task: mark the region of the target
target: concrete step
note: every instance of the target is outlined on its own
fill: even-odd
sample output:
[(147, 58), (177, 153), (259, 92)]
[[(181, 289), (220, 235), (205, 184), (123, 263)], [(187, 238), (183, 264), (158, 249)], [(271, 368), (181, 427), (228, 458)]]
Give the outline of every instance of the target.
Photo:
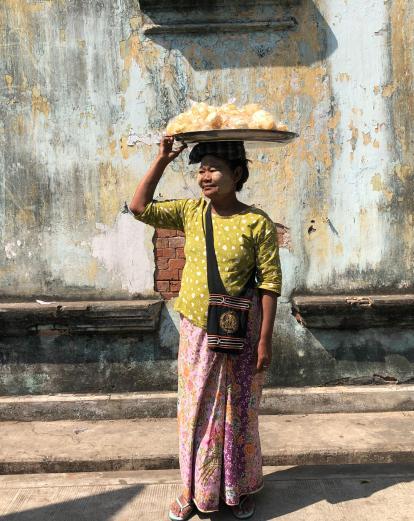
[[(385, 520), (407, 521), (412, 520), (412, 499), (414, 495), (414, 465), (365, 465), (286, 467), (264, 467), (265, 486), (256, 496), (256, 513), (252, 520), (269, 521), (305, 521)], [(138, 520), (142, 521), (167, 520), (170, 503), (181, 491), (181, 482), (178, 470), (159, 470), (155, 471), (131, 471), (16, 475), (0, 476), (0, 507), (1, 519), (21, 521), (67, 521), (77, 520), (100, 521), (104, 520), (119, 521)], [(190, 520), (235, 521), (229, 507), (222, 505), (218, 514), (195, 514)]]
[[(178, 468), (178, 445), (176, 419), (151, 419), (80, 421), (65, 420), (50, 422), (1, 422), (2, 442), (0, 446), (0, 474), (51, 472), (55, 473), (68, 472), (158, 469)], [(297, 465), (391, 463), (414, 463), (414, 411), (403, 412), (307, 414), (299, 415), (266, 415), (259, 417), (264, 465)]]
[[(172, 418), (176, 417), (176, 407), (177, 397), (175, 392), (152, 392), (142, 393), (132, 393), (102, 394), (69, 394), (10, 396), (0, 397), (0, 421), (32, 421), (125, 419), (158, 417)], [(265, 388), (261, 402), (261, 414), (298, 414), (352, 412), (414, 411), (414, 385), (391, 385), (282, 388)]]

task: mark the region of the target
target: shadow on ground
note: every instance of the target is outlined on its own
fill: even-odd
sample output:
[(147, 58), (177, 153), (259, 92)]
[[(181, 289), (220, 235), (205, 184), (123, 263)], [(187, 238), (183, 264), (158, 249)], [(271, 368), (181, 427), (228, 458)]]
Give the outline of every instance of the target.
[[(344, 503), (340, 511), (345, 514), (346, 502), (373, 496), (376, 492), (414, 481), (414, 464), (401, 465), (393, 464), (375, 464), (377, 465), (301, 466), (280, 469), (266, 474), (264, 489), (256, 495), (256, 512), (252, 520), (268, 521), (289, 515), (289, 519), (293, 519), (296, 512), (302, 520), (304, 513), (300, 511), (319, 502), (328, 516), (319, 517), (317, 521), (323, 521), (335, 516), (336, 509), (332, 510), (332, 506)], [(38, 503), (44, 501), (47, 505), (1, 516), (0, 521), (43, 521), (47, 519), (58, 521), (99, 521), (163, 519), (168, 519), (168, 512), (161, 513), (170, 500), (165, 494), (171, 495), (171, 501), (179, 489), (179, 484), (168, 484), (169, 479), (155, 483), (130, 485), (96, 494), (88, 495), (88, 488), (78, 487), (68, 477), (68, 485), (62, 486), (19, 488), (8, 489), (8, 508), (24, 509), (24, 505), (34, 500)], [(405, 497), (408, 509), (409, 493), (396, 487), (396, 496), (390, 495), (389, 504), (365, 505), (365, 508), (377, 508), (386, 509), (391, 519), (394, 507), (405, 509), (404, 501), (401, 501), (401, 493)], [(224, 505), (220, 513), (194, 515), (191, 519), (209, 519), (216, 521), (235, 520), (229, 508)], [(95, 489), (100, 487), (98, 481)]]

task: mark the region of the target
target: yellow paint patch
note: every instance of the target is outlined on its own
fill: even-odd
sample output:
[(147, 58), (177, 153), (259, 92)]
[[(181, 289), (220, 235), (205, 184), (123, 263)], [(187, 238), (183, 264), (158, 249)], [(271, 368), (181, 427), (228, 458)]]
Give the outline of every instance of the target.
[(86, 45), (86, 41), (81, 39), (77, 40), (78, 47), (81, 49), (84, 49)]
[(328, 123), (328, 127), (329, 129), (333, 129), (337, 128), (341, 118), (341, 112), (338, 110), (337, 110), (332, 117), (329, 118)]
[[(329, 232), (330, 230), (329, 226), (321, 219), (312, 217), (316, 222), (311, 224), (317, 230), (308, 234), (308, 227), (306, 227), (306, 233), (305, 237), (307, 238), (308, 244), (311, 243), (310, 249), (310, 253), (317, 263), (320, 262), (325, 262), (329, 260), (330, 254), (330, 249), (331, 237)], [(306, 222), (310, 223), (310, 219)]]
[(335, 144), (334, 147), (335, 153), (335, 157), (338, 159), (340, 156), (342, 152), (342, 148), (341, 145), (337, 144)]
[(6, 74), (4, 77), (7, 88), (9, 92), (12, 92), (13, 82), (13, 77), (10, 75)]
[(376, 173), (371, 179), (371, 183), (374, 191), (381, 191), (382, 189), (382, 180), (380, 174)]
[(59, 34), (59, 38), (60, 42), (66, 42), (66, 34), (65, 29), (60, 29)]
[(116, 149), (116, 145), (117, 145), (115, 140), (111, 140), (113, 141), (110, 141), (109, 146), (110, 155), (113, 156), (115, 155)]
[(126, 73), (126, 71), (123, 71), (122, 76), (123, 76), (120, 83), (120, 88), (122, 92), (126, 92), (129, 86), (129, 73)]
[(32, 112), (34, 120), (41, 112), (47, 119), (49, 114), (50, 106), (47, 98), (41, 95), (40, 89), (39, 85), (32, 88)]
[(377, 123), (377, 124), (374, 129), (376, 133), (380, 133), (378, 132), (380, 131), (384, 128), (386, 128), (386, 124), (384, 123)]
[(383, 86), (382, 91), (382, 95), (385, 97), (389, 97), (393, 95), (397, 88), (397, 85), (393, 83)]
[(99, 197), (100, 221), (106, 224), (113, 223), (114, 218), (119, 212), (121, 207), (121, 203), (118, 196), (117, 188), (119, 173), (114, 167), (111, 162), (106, 162), (99, 165), (100, 182)]
[(366, 145), (370, 144), (372, 140), (370, 132), (363, 132), (363, 144)]
[(96, 202), (97, 194), (88, 191), (83, 193), (84, 204), (85, 208), (85, 215), (88, 222), (92, 222), (96, 221), (96, 212), (98, 205), (97, 200)]
[(383, 183), (380, 174), (375, 174), (371, 179), (371, 183), (374, 191), (381, 192), (382, 192), (385, 197), (390, 202), (393, 196), (393, 192), (390, 191)]
[(347, 141), (351, 144), (352, 150), (350, 158), (353, 160), (353, 154), (355, 150), (357, 141), (358, 141), (359, 132), (357, 128), (354, 125), (353, 121), (352, 120), (348, 126), (348, 127), (351, 131), (351, 138)]
[(128, 146), (127, 142), (128, 138), (128, 136), (124, 135), (122, 136), (121, 137), (121, 152), (123, 159), (127, 159), (131, 156), (136, 154), (138, 152), (138, 148), (137, 145), (132, 146)]
[(124, 70), (129, 71), (133, 60), (137, 61), (142, 51), (142, 46), (138, 35), (134, 34), (130, 34), (132, 35), (126, 40), (120, 42), (120, 51), (121, 57), (124, 61)]
[(381, 90), (380, 86), (376, 85), (375, 85), (373, 89), (375, 95), (378, 95), (381, 91)]
[(36, 226), (36, 219), (35, 215), (33, 211), (25, 208), (20, 208), (17, 212), (15, 216), (16, 222), (21, 226), (31, 227)]
[(338, 255), (342, 255), (344, 253), (344, 249), (342, 244), (340, 243), (335, 245), (335, 254)]
[(398, 177), (404, 182), (406, 182), (408, 178), (408, 177), (412, 175), (413, 169), (410, 165), (406, 165), (398, 164), (395, 167), (395, 172)]
[(336, 78), (337, 81), (345, 82), (350, 80), (350, 75), (347, 73), (339, 73)]
[(140, 21), (140, 18), (138, 17), (131, 17), (129, 21), (130, 22), (130, 26), (133, 31), (135, 31), (138, 29)]
[(19, 114), (17, 118), (17, 132), (19, 136), (22, 136), (25, 132), (25, 123), (23, 115)]
[(87, 272), (87, 276), (88, 280), (91, 285), (96, 281), (96, 279), (98, 271), (98, 264), (96, 259), (91, 259), (90, 263), (89, 264)]
[(18, 114), (12, 122), (11, 124), (11, 128), (13, 133), (18, 135), (21, 136), (26, 132), (25, 121), (25, 120), (22, 114)]
[(373, 144), (371, 145), (375, 148), (379, 149), (380, 145), (379, 141), (378, 140), (374, 140)]

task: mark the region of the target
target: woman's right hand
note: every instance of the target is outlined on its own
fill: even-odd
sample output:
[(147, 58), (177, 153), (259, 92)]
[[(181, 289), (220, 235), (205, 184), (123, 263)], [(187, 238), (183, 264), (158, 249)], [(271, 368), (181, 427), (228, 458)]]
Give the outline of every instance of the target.
[(161, 139), (158, 157), (163, 160), (169, 162), (173, 161), (187, 146), (186, 144), (181, 145), (177, 150), (173, 150), (174, 141), (174, 137), (170, 136), (163, 136)]

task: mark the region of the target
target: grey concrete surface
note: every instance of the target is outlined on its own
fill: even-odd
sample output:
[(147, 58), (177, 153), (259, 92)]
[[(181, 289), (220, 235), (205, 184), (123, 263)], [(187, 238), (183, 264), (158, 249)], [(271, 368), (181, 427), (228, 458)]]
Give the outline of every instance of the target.
[[(176, 419), (162, 419), (34, 422), (1, 422), (2, 442), (0, 446), (0, 474), (155, 469), (178, 468), (177, 448), (178, 444)], [(260, 416), (260, 428), (264, 465), (278, 465), (364, 463), (389, 463), (414, 462), (414, 412), (404, 412)]]
[[(0, 421), (12, 421), (16, 419), (20, 421), (52, 421), (70, 419), (92, 420), (99, 419), (121, 419), (155, 417), (176, 417), (177, 396), (175, 392), (128, 392), (124, 393), (92, 394), (70, 394), (9, 396), (0, 396)], [(286, 414), (350, 412), (365, 412), (414, 410), (414, 385), (391, 385), (282, 388), (266, 388), (263, 393), (261, 407), (261, 414)]]
[[(353, 518), (359, 521), (412, 521), (414, 489), (414, 465), (345, 465), (347, 466), (265, 467), (265, 488), (256, 495), (256, 512), (252, 521), (348, 521)], [(178, 470), (164, 471), (124, 471), (100, 473), (47, 474), (0, 476), (0, 521), (125, 521), (154, 521), (167, 520), (168, 511), (171, 500), (180, 492), (180, 478)], [(219, 513), (195, 515), (190, 519), (197, 520), (227, 521), (235, 519), (227, 506), (222, 505)]]

